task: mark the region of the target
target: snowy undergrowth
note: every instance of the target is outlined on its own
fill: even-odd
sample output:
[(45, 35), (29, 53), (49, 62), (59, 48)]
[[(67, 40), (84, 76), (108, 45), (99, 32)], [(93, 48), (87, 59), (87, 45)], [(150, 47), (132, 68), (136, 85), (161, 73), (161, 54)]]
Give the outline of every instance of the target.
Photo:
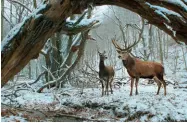
[[(120, 88), (114, 89), (114, 93), (109, 95), (110, 96), (105, 96), (101, 97), (101, 89), (97, 88), (92, 88), (84, 89), (82, 94), (80, 89), (72, 88), (74, 87), (59, 91), (55, 96), (51, 93), (42, 93), (26, 92), (22, 91), (22, 95), (14, 99), (22, 106), (30, 109), (35, 108), (33, 109), (51, 110), (49, 111), (56, 110), (63, 110), (64, 113), (70, 113), (78, 116), (95, 119), (101, 120), (112, 121), (174, 121), (183, 121), (187, 120), (187, 104), (186, 106), (187, 99), (186, 94), (187, 96), (187, 90), (179, 89), (173, 89), (173, 86), (169, 85), (167, 87), (167, 96), (163, 96), (163, 88), (161, 88), (160, 95), (156, 95), (157, 87), (156, 85), (145, 85), (139, 84), (139, 95), (129, 96), (130, 88), (128, 83)], [(56, 96), (58, 99), (57, 101)]]
[(28, 121), (23, 118), (24, 117), (18, 116), (12, 116), (8, 117), (3, 117), (1, 118), (1, 122), (16, 122), (14, 121), (19, 122), (26, 122)]

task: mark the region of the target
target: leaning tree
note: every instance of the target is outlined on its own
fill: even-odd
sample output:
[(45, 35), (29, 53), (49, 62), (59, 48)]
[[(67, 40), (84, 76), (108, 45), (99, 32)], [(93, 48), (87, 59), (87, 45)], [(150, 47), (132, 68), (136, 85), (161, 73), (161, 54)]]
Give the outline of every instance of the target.
[[(160, 29), (164, 31), (168, 34), (177, 42), (183, 42), (187, 44), (187, 0), (45, 0), (42, 5), (37, 8), (30, 16), (21, 23), (12, 29), (7, 36), (3, 39), (2, 43), (1, 52), (1, 74), (2, 80), (1, 86), (3, 87), (9, 79), (20, 71), (30, 60), (38, 57), (40, 52), (48, 38), (49, 38), (55, 33), (60, 31), (66, 34), (70, 32), (72, 33), (71, 26), (74, 25), (78, 25), (78, 23), (71, 23), (67, 22), (67, 18), (74, 14), (79, 14), (83, 12), (87, 8), (90, 6), (113, 5), (119, 6), (125, 8), (134, 12), (138, 14), (142, 17), (147, 20), (146, 24), (152, 24), (156, 26)], [(89, 28), (84, 28), (77, 26), (77, 29), (73, 30), (74, 34), (76, 34), (80, 32), (89, 30)], [(93, 21), (89, 24), (94, 24), (97, 23)]]

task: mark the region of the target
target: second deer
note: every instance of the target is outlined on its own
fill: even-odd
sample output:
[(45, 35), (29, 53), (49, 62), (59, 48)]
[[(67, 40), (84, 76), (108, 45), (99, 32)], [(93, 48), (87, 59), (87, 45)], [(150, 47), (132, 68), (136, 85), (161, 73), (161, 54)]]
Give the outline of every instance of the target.
[(111, 93), (113, 93), (112, 86), (112, 84), (114, 76), (114, 70), (112, 66), (105, 66), (105, 62), (104, 64), (105, 59), (107, 59), (106, 55), (105, 54), (106, 52), (105, 51), (102, 53), (101, 53), (98, 51), (100, 59), (99, 66), (99, 75), (100, 81), (102, 85), (102, 97), (104, 94), (107, 95), (105, 94), (109, 95), (109, 85), (110, 87)]

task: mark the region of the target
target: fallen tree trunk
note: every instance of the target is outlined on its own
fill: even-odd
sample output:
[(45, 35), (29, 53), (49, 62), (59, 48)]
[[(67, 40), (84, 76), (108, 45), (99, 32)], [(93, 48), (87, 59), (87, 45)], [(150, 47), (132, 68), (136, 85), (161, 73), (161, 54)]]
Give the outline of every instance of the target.
[(30, 60), (38, 57), (39, 53), (43, 47), (48, 38), (49, 38), (56, 32), (61, 31), (64, 27), (64, 32), (69, 31), (64, 26), (66, 23), (66, 19), (73, 14), (82, 13), (82, 11), (92, 4), (97, 6), (106, 5), (116, 5), (130, 10), (138, 14), (144, 18), (147, 19), (148, 23), (152, 24), (163, 30), (167, 33), (177, 41), (183, 42), (187, 45), (187, 2), (183, 0), (174, 1), (152, 0), (91, 0), (48, 0), (43, 3), (36, 11), (23, 22), (17, 26), (11, 31), (9, 33), (5, 38), (2, 43), (1, 54), (2, 58), (1, 63), (1, 73), (2, 71), (1, 78), (2, 76), (1, 83), (1, 87), (3, 87), (9, 79), (19, 72)]

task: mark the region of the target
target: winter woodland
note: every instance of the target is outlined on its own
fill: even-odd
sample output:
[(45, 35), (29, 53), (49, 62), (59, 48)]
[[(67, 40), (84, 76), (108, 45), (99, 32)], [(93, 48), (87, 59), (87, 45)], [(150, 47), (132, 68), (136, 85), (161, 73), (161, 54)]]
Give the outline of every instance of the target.
[[(136, 121), (143, 122), (148, 121), (152, 122), (167, 121), (187, 121), (187, 50), (187, 46), (184, 40), (180, 42), (178, 34), (169, 24), (164, 23), (167, 28), (170, 32), (163, 30), (156, 24), (151, 25), (150, 21), (130, 9), (117, 6), (109, 5), (96, 6), (95, 4), (89, 3), (86, 9), (82, 10), (80, 14), (70, 14), (66, 19), (58, 30), (52, 30), (53, 34), (46, 31), (55, 28), (51, 21), (46, 19), (42, 20), (44, 18), (42, 14), (51, 14), (50, 11), (45, 10), (49, 5), (53, 3), (47, 0), (1, 0), (1, 71), (1, 121), (5, 122), (16, 121), (26, 122), (33, 121), (47, 121), (52, 122), (57, 121), (61, 122), (66, 121), (78, 122), (79, 121), (85, 121), (89, 122), (94, 121), (114, 121), (112, 122)], [(123, 64), (122, 60), (118, 58), (119, 54), (111, 40), (114, 38), (121, 48), (126, 48), (134, 44), (131, 49), (131, 56), (139, 60), (160, 63), (164, 68), (164, 79), (166, 83), (166, 95), (164, 95), (164, 87), (162, 84), (159, 95), (156, 95), (158, 86), (154, 79), (139, 79), (138, 87), (139, 95), (134, 94), (136, 89), (134, 84), (132, 96), (130, 96), (131, 84), (131, 78)], [(166, 22), (176, 24), (171, 18), (182, 18), (180, 22), (185, 23), (184, 27), (187, 27), (187, 0), (168, 0), (168, 4), (172, 4), (182, 9), (184, 13), (175, 11), (165, 8), (159, 4), (146, 2), (145, 5), (153, 9), (156, 14), (163, 18)], [(111, 66), (115, 72), (112, 83), (113, 94), (110, 93), (111, 89), (109, 87), (109, 95), (102, 95), (102, 81), (99, 74), (100, 56), (103, 52), (106, 52), (104, 56), (107, 57), (104, 61), (105, 66)], [(153, 68), (143, 67), (140, 71), (149, 71)], [(54, 9), (52, 21), (55, 21), (56, 14)], [(42, 35), (51, 35), (48, 37), (36, 39)], [(23, 54), (23, 56), (16, 54), (12, 54), (8, 51)], [(41, 39), (41, 48), (36, 42)], [(36, 19), (37, 23), (32, 23), (32, 19)], [(38, 55), (33, 55), (36, 50)], [(105, 87), (107, 82), (103, 81)], [(25, 49), (26, 54), (21, 49)], [(29, 36), (32, 37), (27, 40)], [(15, 49), (18, 45), (19, 48)]]

